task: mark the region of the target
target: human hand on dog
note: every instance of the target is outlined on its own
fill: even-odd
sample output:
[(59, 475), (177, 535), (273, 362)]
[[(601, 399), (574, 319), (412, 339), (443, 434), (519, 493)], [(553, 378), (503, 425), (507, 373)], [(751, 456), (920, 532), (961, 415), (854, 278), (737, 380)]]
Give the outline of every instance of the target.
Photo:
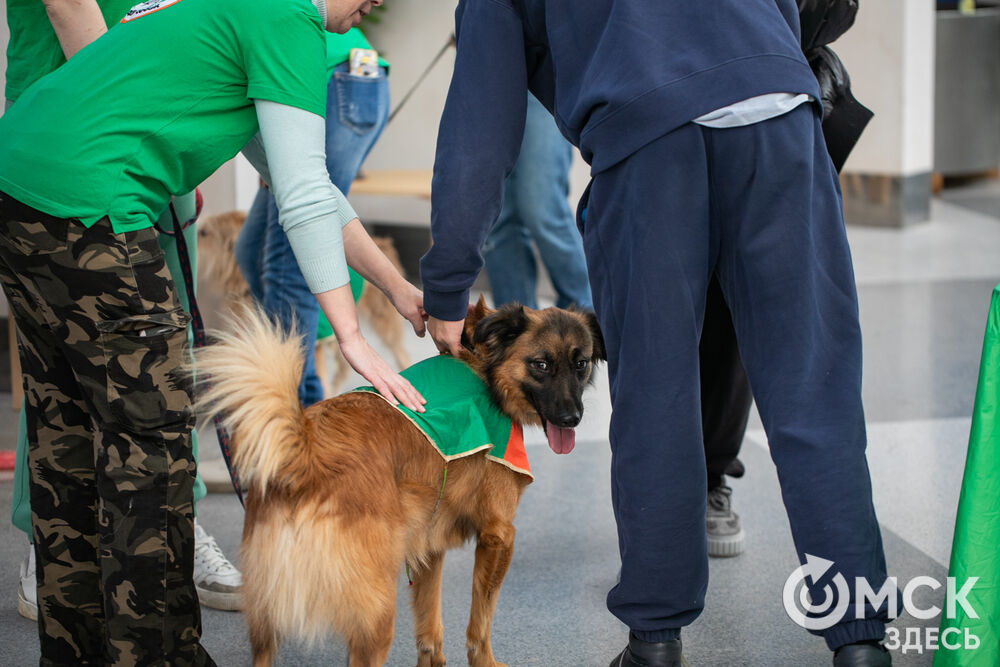
[(464, 320), (452, 321), (440, 320), (430, 315), (427, 322), (427, 328), (439, 351), (445, 354), (450, 354), (457, 357), (462, 349), (461, 338), (464, 326)]
[(423, 412), (426, 401), (408, 381), (392, 369), (388, 365), (370, 346), (359, 331), (357, 335), (345, 340), (338, 339), (341, 351), (351, 366), (368, 381), (380, 394), (394, 403), (399, 403), (416, 412)]
[(408, 381), (390, 368), (388, 364), (372, 349), (361, 333), (353, 298), (348, 284), (315, 295), (321, 309), (331, 324), (343, 355), (353, 369), (365, 378), (380, 394), (393, 403), (399, 403), (416, 412), (423, 412), (426, 401)]
[(395, 309), (413, 326), (414, 331), (418, 337), (424, 337), (426, 332), (426, 321), (428, 316), (423, 307), (423, 292), (404, 279), (396, 288), (389, 291), (387, 295)]

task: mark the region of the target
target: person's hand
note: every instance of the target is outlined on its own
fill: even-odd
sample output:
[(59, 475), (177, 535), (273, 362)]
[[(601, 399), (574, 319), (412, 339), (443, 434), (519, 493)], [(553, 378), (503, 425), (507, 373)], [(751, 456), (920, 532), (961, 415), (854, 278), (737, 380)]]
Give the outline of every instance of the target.
[(339, 340), (340, 349), (352, 368), (365, 378), (380, 394), (394, 403), (399, 403), (416, 412), (424, 412), (423, 405), (427, 402), (408, 381), (392, 369), (371, 347), (359, 332), (346, 340)]
[(427, 328), (439, 351), (457, 357), (462, 349), (461, 338), (464, 326), (464, 320), (452, 321), (440, 320), (430, 316), (427, 322)]
[(419, 337), (425, 337), (427, 314), (423, 307), (423, 295), (421, 291), (406, 280), (402, 280), (394, 289), (390, 290), (387, 295), (391, 303), (402, 316), (412, 324), (415, 333)]

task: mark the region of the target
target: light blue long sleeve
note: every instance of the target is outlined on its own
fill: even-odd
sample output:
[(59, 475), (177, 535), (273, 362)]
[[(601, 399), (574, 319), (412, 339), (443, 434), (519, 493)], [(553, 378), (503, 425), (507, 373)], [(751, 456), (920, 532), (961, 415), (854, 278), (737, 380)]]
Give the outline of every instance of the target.
[[(358, 216), (343, 194), (330, 182), (325, 159), (325, 120), (319, 115), (286, 105), (258, 99), (255, 104), (266, 161), (262, 171), (275, 197), (279, 212), (279, 221), (287, 236), (300, 269), (311, 291), (319, 293), (347, 284), (349, 279), (340, 228)], [(261, 160), (246, 148), (244, 152), (256, 167)]]

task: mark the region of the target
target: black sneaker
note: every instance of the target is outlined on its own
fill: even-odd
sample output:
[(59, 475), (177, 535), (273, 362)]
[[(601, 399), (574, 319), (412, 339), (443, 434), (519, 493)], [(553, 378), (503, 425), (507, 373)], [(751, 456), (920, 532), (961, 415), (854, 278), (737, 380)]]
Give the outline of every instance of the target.
[(833, 667), (891, 667), (892, 663), (891, 655), (886, 648), (877, 642), (863, 642), (842, 646), (834, 653), (833, 662)]
[(623, 652), (613, 659), (609, 667), (689, 667), (688, 663), (683, 656), (681, 640), (677, 639), (661, 642), (646, 642), (639, 639), (630, 632), (628, 645)]
[(745, 550), (745, 534), (742, 528), (740, 517), (732, 509), (731, 488), (723, 484), (708, 491), (707, 500), (706, 525), (707, 534), (708, 554), (713, 557), (730, 557), (740, 555)]

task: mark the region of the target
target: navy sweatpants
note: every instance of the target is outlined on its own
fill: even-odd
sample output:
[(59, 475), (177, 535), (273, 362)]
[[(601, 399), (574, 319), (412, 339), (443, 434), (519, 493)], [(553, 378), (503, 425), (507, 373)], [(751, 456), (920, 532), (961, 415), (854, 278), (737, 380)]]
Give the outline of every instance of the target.
[[(880, 532), (872, 503), (861, 392), (861, 342), (856, 291), (836, 175), (826, 150), (816, 107), (808, 103), (780, 117), (742, 128), (712, 129), (689, 123), (655, 141), (592, 179), (583, 230), (594, 301), (607, 346), (611, 391), (612, 494), (622, 558), (621, 581), (608, 594), (608, 608), (643, 640), (660, 641), (675, 637), (702, 612), (708, 576), (705, 524), (706, 476), (700, 412), (698, 348), (709, 278), (716, 270), (736, 328), (740, 351), (765, 428), (800, 562), (809, 554), (830, 560), (854, 590), (855, 577), (865, 577), (876, 592), (887, 578)], [(855, 620), (853, 604), (845, 620), (822, 633), (831, 649), (850, 642), (884, 637), (885, 609), (869, 609), (867, 620)]]

